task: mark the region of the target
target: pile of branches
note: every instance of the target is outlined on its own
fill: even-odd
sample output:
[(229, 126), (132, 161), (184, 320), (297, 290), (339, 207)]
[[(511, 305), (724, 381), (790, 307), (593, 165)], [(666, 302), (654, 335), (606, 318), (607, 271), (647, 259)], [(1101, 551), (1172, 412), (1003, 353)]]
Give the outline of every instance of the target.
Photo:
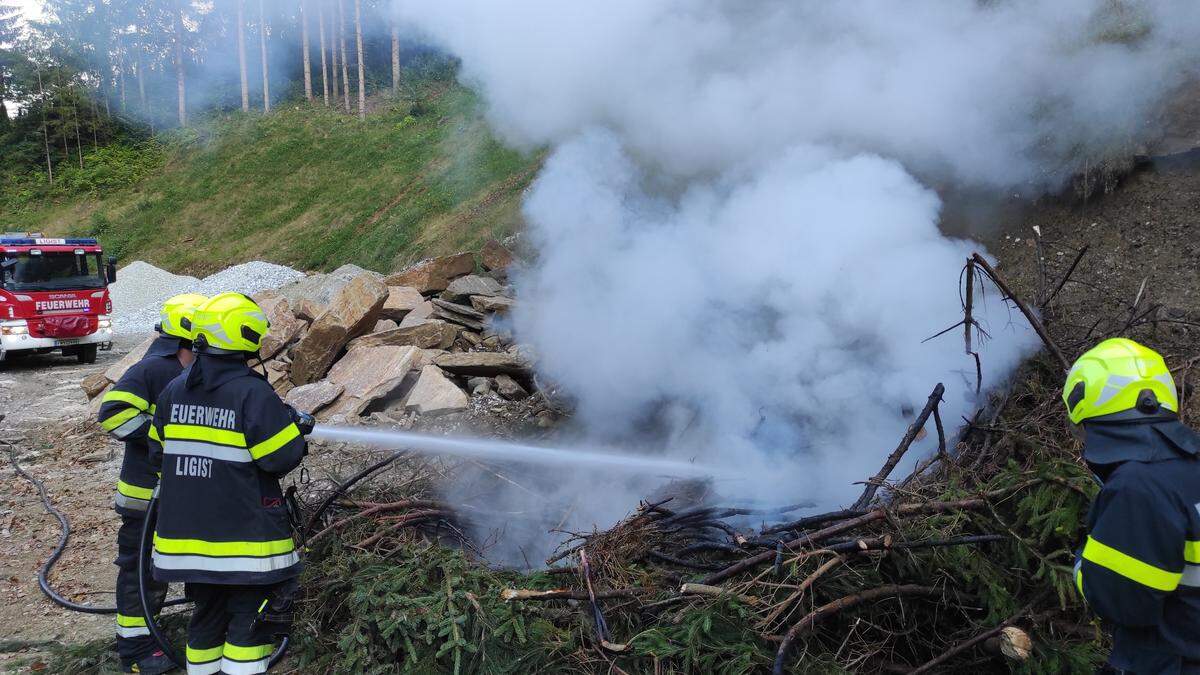
[[(1041, 319), (1078, 265), (1082, 252), (1057, 281), (1046, 283), (1034, 306), (1024, 303), (983, 256), (973, 256), (964, 267), (964, 347), (987, 337), (971, 314), (972, 286), (990, 281), (1041, 335), (1047, 350), (1025, 364), (1008, 389), (994, 394), (950, 435), (939, 409), (944, 390), (940, 383), (878, 472), (865, 480), (861, 495), (844, 510), (795, 517), (810, 505), (794, 504), (766, 510), (659, 499), (642, 503), (631, 515), (608, 530), (575, 534), (546, 562), (548, 569), (532, 574), (490, 569), (464, 533), (462, 510), (411, 491), (386, 497), (341, 499), (310, 540), (309, 580), (299, 643), (301, 665), (389, 673), (398, 662), (415, 671), (522, 672), (551, 669), (557, 672), (957, 672), (972, 668), (1049, 672), (1090, 671), (1104, 658), (1104, 638), (1077, 596), (1071, 578), (1074, 548), (1082, 538), (1085, 515), (1096, 489), (1062, 418), (1058, 394), (1068, 357)], [(917, 437), (937, 433), (938, 451), (901, 478), (892, 475)]]

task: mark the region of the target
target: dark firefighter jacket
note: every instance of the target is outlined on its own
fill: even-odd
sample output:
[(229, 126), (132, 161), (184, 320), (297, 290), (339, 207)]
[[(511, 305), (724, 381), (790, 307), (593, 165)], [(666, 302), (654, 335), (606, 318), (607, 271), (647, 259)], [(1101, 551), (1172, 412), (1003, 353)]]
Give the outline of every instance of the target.
[(151, 437), (151, 460), (162, 469), (158, 513), (153, 554), (154, 577), (161, 581), (240, 585), (272, 584), (299, 575), (301, 564), (291, 536), (291, 526), (278, 478), (298, 466), (306, 452), (306, 444), (286, 407), (268, 383), (239, 359), (198, 354), (196, 362), (168, 385), (157, 402)]
[(117, 439), (124, 441), (125, 448), (115, 500), (115, 509), (123, 515), (138, 517), (144, 515), (152, 493), (158, 482), (156, 471), (151, 465), (148, 456), (147, 433), (155, 408), (154, 403), (170, 381), (183, 370), (177, 356), (180, 341), (173, 337), (161, 336), (153, 342), (142, 360), (130, 367), (121, 378), (103, 397), (98, 417), (102, 428)]
[(1128, 424), (1085, 423), (1086, 437), (1084, 458), (1105, 482), (1089, 514), (1089, 533), (1076, 564), (1076, 582), (1089, 605), (1113, 627), (1114, 644), (1109, 665), (1138, 675), (1200, 673), (1200, 436), (1175, 420)]

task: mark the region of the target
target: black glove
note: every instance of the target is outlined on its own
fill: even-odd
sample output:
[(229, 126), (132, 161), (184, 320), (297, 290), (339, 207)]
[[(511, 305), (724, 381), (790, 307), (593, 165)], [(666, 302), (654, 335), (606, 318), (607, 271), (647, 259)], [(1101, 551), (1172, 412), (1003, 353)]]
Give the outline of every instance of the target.
[(294, 423), (295, 423), (302, 435), (306, 436), (312, 433), (316, 423), (315, 418), (310, 414), (301, 412), (292, 406), (285, 404)]
[(294, 617), (294, 597), (298, 590), (298, 583), (294, 578), (277, 585), (270, 589), (268, 596), (261, 606), (254, 622), (254, 627), (269, 631), (273, 635), (285, 635), (289, 633)]

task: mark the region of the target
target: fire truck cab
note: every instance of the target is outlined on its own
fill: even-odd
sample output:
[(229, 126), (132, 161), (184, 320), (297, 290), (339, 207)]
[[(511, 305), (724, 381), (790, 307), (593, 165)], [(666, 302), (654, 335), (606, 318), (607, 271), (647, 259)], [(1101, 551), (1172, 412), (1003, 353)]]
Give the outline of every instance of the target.
[(95, 238), (47, 238), (38, 233), (0, 233), (0, 363), (25, 354), (44, 353), (60, 350), (66, 356), (75, 355), (80, 363), (94, 363), (98, 349), (111, 349), (113, 336), (110, 317), (111, 307), (108, 284), (115, 280), (115, 258), (104, 261), (102, 249)]

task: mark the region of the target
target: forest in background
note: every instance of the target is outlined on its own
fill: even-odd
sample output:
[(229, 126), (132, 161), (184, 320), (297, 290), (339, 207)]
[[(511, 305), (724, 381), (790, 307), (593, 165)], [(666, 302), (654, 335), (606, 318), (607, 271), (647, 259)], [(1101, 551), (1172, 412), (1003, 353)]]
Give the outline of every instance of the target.
[(385, 13), (386, 3), (348, 0), (306, 0), (294, 3), (221, 0), (215, 3), (48, 0), (43, 21), (19, 24), (14, 5), (0, 5), (0, 71), (9, 108), (0, 121), (0, 229), (97, 236), (123, 260), (142, 258), (179, 272), (206, 273), (245, 259), (265, 259), (306, 269), (328, 269), (351, 261), (383, 272), (426, 255), (468, 248), (515, 232), (520, 222), (519, 194), (530, 184), (542, 155), (507, 149), (491, 132), (476, 94), (456, 82), (458, 61), (402, 35)]
[(210, 4), (183, 0), (47, 0), (42, 21), (21, 22), (17, 5), (0, 2), (0, 102), (0, 185), (0, 207), (12, 212), (35, 200), (125, 188), (162, 164), (161, 142), (189, 137), (185, 132), (227, 112), (268, 112), (286, 102), (305, 102), (365, 120), (369, 97), (414, 98), (422, 80), (452, 80), (454, 61), (401, 38), (398, 27), (388, 16), (388, 3), (371, 0), (218, 0)]

